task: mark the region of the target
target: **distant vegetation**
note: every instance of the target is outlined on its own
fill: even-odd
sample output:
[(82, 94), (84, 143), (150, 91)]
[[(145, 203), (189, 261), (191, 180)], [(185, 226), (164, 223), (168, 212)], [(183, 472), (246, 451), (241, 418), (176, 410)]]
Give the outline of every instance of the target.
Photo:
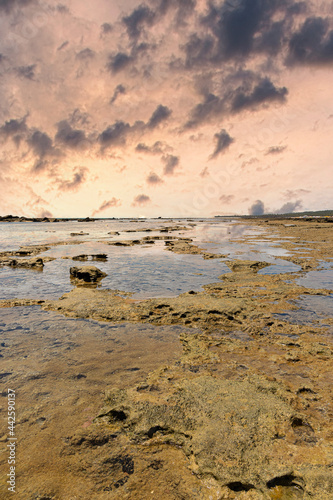
[(274, 218), (295, 217), (333, 217), (333, 210), (325, 210), (323, 211), (314, 211), (296, 212), (281, 214), (265, 214), (257, 216), (253, 215), (246, 215), (240, 217), (250, 218), (257, 217), (262, 218), (260, 217), (270, 218)]

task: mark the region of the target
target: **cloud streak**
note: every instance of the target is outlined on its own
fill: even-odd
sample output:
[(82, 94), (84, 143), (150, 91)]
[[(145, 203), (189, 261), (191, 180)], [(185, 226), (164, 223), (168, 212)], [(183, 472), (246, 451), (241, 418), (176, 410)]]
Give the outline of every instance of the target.
[(210, 159), (214, 159), (218, 157), (221, 153), (228, 149), (230, 145), (234, 142), (234, 139), (227, 133), (225, 129), (222, 129), (220, 132), (215, 134), (214, 137), (216, 142), (216, 146), (214, 151), (210, 157)]

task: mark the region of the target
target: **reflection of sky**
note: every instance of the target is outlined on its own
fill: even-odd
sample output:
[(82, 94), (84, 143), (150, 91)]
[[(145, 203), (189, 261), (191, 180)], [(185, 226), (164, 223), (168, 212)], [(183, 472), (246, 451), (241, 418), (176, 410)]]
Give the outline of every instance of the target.
[(5, 267), (0, 270), (0, 277), (2, 284), (0, 298), (55, 298), (72, 289), (69, 276), (70, 266), (95, 265), (108, 275), (101, 282), (100, 288), (108, 288), (131, 292), (135, 292), (134, 298), (166, 296), (175, 296), (190, 290), (200, 291), (203, 285), (218, 281), (219, 276), (230, 271), (226, 265), (218, 260), (207, 261), (197, 255), (180, 255), (164, 250), (164, 243), (156, 243), (150, 247), (115, 247), (92, 242), (87, 244), (59, 247), (53, 248), (42, 255), (73, 256), (85, 253), (105, 253), (108, 257), (107, 262), (84, 262), (58, 258), (51, 262), (46, 263), (43, 272)]
[[(80, 237), (70, 237), (70, 233), (81, 232), (90, 233), (82, 237), (83, 243), (76, 245), (54, 246), (40, 256), (55, 256), (55, 261), (46, 263), (43, 272), (22, 269), (0, 268), (1, 285), (0, 298), (25, 298), (58, 297), (72, 289), (69, 279), (69, 268), (74, 265), (78, 266), (94, 264), (109, 275), (101, 283), (101, 288), (111, 288), (135, 293), (137, 297), (174, 296), (192, 289), (199, 291), (204, 284), (216, 282), (219, 276), (230, 271), (222, 260), (241, 259), (267, 262), (272, 265), (260, 270), (259, 274), (266, 275), (301, 271), (301, 267), (279, 258), (291, 254), (279, 246), (277, 238), (272, 241), (264, 238), (267, 233), (264, 229), (250, 226), (231, 220), (227, 221), (207, 220), (201, 221), (175, 220), (139, 220), (135, 222), (128, 220), (114, 220), (85, 223), (74, 222), (62, 223), (2, 223), (0, 249), (18, 249), (20, 245), (76, 240), (80, 241)], [(191, 237), (198, 246), (212, 253), (222, 253), (226, 259), (203, 260), (199, 255), (181, 255), (166, 251), (163, 241), (156, 241), (154, 245), (128, 247), (114, 247), (101, 242), (138, 239), (159, 234), (171, 238), (179, 235), (183, 237)], [(296, 282), (307, 287), (333, 289), (332, 270), (328, 269), (310, 272)], [(71, 257), (82, 254), (96, 254), (103, 253), (108, 255), (107, 262), (84, 262), (60, 259), (63, 256)], [(154, 231), (145, 232), (145, 229), (154, 229), (175, 225), (191, 227), (189, 230), (161, 233)], [(107, 235), (111, 231), (118, 231), (120, 235)], [(143, 229), (139, 232), (125, 232), (134, 229)]]
[[(292, 303), (301, 309), (293, 310), (280, 314), (274, 314), (275, 317), (292, 323), (305, 325), (320, 321), (321, 325), (325, 325), (325, 317), (332, 317), (333, 311), (333, 295), (328, 296), (312, 295), (304, 295)], [(333, 327), (331, 327), (332, 331)]]
[[(156, 228), (175, 225), (171, 220), (146, 220), (134, 222), (124, 220), (113, 220), (89, 222), (81, 222), (73, 221), (69, 222), (47, 223), (0, 223), (0, 251), (11, 250), (17, 250), (20, 246), (37, 244), (54, 243), (61, 241), (71, 240), (92, 240), (105, 238), (114, 239), (108, 232), (113, 231), (119, 232), (129, 230)], [(137, 239), (137, 232), (123, 233), (119, 239)], [(71, 237), (69, 233), (79, 233), (81, 232), (89, 234), (83, 236)], [(178, 225), (182, 226), (186, 225), (186, 221), (178, 221), (173, 219)], [(145, 233), (146, 236), (152, 233)]]
[(89, 319), (77, 318), (67, 318), (52, 311), (47, 311), (41, 310), (39, 306), (24, 306), (26, 307), (7, 308), (3, 308), (0, 323), (0, 334), (10, 345), (10, 341), (11, 332), (19, 329), (22, 333), (41, 334), (49, 329), (54, 335), (54, 344), (59, 343), (57, 339), (57, 334), (63, 341), (64, 333), (80, 343), (80, 338), (82, 334), (91, 334), (95, 336), (97, 341), (100, 335), (102, 339), (106, 334), (115, 338), (117, 345), (121, 344), (121, 340), (130, 339), (133, 334), (139, 333), (164, 342), (165, 334), (174, 335), (175, 341), (180, 333), (185, 330), (183, 326), (174, 325), (170, 326), (157, 326), (137, 323), (134, 330), (133, 324), (128, 323), (118, 324), (112, 324)]
[(300, 278), (295, 281), (296, 284), (302, 286), (309, 288), (318, 289), (324, 289), (333, 290), (333, 268), (320, 271), (310, 271), (304, 276)]

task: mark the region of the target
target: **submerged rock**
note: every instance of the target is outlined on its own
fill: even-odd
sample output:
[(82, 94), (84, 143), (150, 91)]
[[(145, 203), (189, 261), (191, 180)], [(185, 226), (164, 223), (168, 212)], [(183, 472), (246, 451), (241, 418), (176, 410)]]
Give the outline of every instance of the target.
[(77, 282), (77, 284), (84, 283), (96, 283), (108, 275), (103, 272), (95, 266), (83, 266), (81, 267), (70, 267), (70, 273), (71, 279)]
[(269, 263), (260, 261), (240, 260), (235, 260), (231, 261), (227, 261), (225, 262), (228, 267), (234, 272), (250, 272), (248, 271), (255, 272), (255, 273), (261, 269), (266, 267), (270, 265)]
[(13, 259), (10, 265), (13, 267), (35, 268), (41, 268), (41, 270), (44, 266), (44, 263), (42, 258), (35, 257), (27, 260), (25, 259), (19, 260)]
[[(35, 257), (30, 259), (22, 259), (24, 258), (19, 259), (4, 257), (0, 259), (0, 265), (5, 265), (16, 268), (28, 268), (42, 270), (44, 266), (44, 263), (42, 258)], [(54, 260), (49, 258), (48, 257), (47, 261), (52, 260)]]

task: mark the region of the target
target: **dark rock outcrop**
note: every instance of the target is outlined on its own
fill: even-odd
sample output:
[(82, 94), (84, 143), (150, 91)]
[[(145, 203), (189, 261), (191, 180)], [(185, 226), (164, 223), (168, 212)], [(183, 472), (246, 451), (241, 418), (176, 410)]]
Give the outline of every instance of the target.
[(81, 267), (70, 267), (70, 274), (71, 280), (78, 284), (95, 284), (108, 275), (103, 272), (95, 266), (83, 266)]

